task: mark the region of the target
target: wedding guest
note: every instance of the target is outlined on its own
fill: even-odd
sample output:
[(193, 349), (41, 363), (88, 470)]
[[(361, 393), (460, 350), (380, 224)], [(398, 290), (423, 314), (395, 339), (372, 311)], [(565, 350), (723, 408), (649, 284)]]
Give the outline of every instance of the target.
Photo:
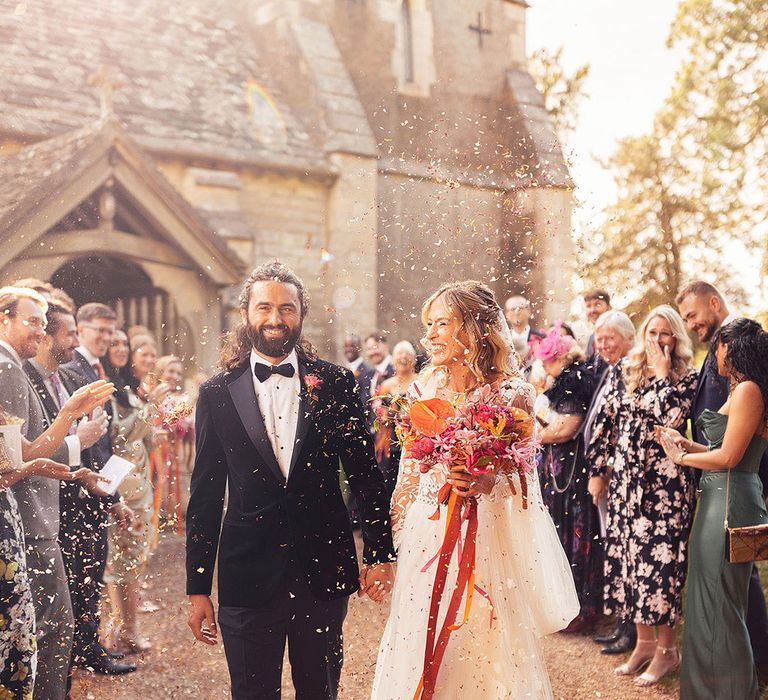
[[(35, 639), (36, 631), (33, 596), (27, 564), (23, 526), (16, 500), (10, 487), (20, 480), (34, 476), (54, 480), (72, 480), (77, 478), (69, 467), (41, 457), (14, 467), (6, 448), (2, 447), (0, 451), (0, 559), (4, 566), (4, 574), (0, 579), (0, 618), (7, 621), (0, 639), (0, 690), (4, 699), (11, 700), (31, 700), (35, 682), (37, 659)], [(7, 425), (7, 418), (0, 410), (0, 425)]]
[(768, 334), (754, 321), (739, 317), (717, 330), (711, 342), (715, 350), (717, 373), (731, 384), (730, 396), (718, 412), (706, 407), (697, 419), (699, 432), (707, 444), (690, 441), (673, 431), (663, 430), (661, 438), (666, 454), (680, 466), (703, 470), (700, 486), (701, 494), (690, 540), (690, 557), (680, 690), (682, 700), (718, 700), (722, 698), (757, 700), (760, 695), (746, 623), (747, 594), (752, 562), (730, 563), (728, 559), (727, 538), (723, 525), (730, 527), (768, 525), (768, 517), (758, 472), (760, 460), (768, 447), (768, 426), (766, 408), (768, 404)]
[[(78, 627), (76, 632), (74, 654), (75, 663), (100, 674), (113, 675), (136, 671), (135, 664), (117, 662), (104, 648), (98, 639), (100, 624), (100, 599), (108, 553), (108, 520), (111, 515), (128, 528), (133, 518), (133, 512), (119, 496), (104, 494), (100, 497), (81, 499), (80, 504), (80, 516), (77, 520), (78, 532), (72, 536), (73, 557), (75, 561), (87, 562), (88, 582), (80, 594)], [(85, 304), (78, 309), (76, 317), (79, 346), (75, 349), (72, 361), (62, 365), (65, 370), (75, 373), (85, 382), (106, 378), (102, 361), (108, 350), (116, 325), (116, 314), (108, 305), (95, 302)], [(96, 471), (100, 470), (112, 456), (112, 444), (109, 430), (91, 448)], [(112, 405), (108, 400), (99, 411), (112, 419)], [(80, 543), (80, 539), (88, 539), (87, 546)], [(88, 546), (88, 552), (81, 551)]]
[(394, 418), (396, 414), (398, 402), (405, 394), (408, 388), (416, 378), (416, 352), (414, 346), (408, 341), (401, 341), (394, 346), (392, 355), (395, 374), (380, 385), (378, 394), (374, 404), (378, 419), (378, 427), (374, 443), (378, 465), (383, 474), (390, 498), (395, 486), (400, 460), (400, 446), (394, 432)]
[[(18, 505), (24, 527), (27, 566), (32, 588), (37, 626), (38, 667), (36, 694), (40, 697), (61, 700), (65, 697), (74, 623), (65, 567), (58, 541), (59, 529), (59, 486), (55, 481), (37, 476), (29, 476), (18, 481), (11, 487)], [(24, 452), (24, 458), (51, 457), (58, 462), (76, 466), (80, 465), (80, 444), (76, 435), (67, 436), (74, 421), (84, 413), (71, 410), (85, 396), (102, 396), (91, 386), (73, 394), (55, 421), (51, 421), (41, 400), (22, 367), (23, 361), (35, 356), (45, 336), (47, 301), (31, 289), (6, 287), (0, 290), (0, 403), (7, 414), (23, 420), (22, 434), (36, 445), (49, 428), (57, 432), (32, 454)], [(104, 399), (112, 392), (109, 386)]]
[[(585, 304), (587, 319), (590, 325), (595, 326), (597, 321), (601, 315), (611, 309), (611, 300), (610, 295), (606, 290), (599, 288), (594, 288), (589, 290), (582, 296)], [(595, 354), (595, 335), (594, 331), (589, 337), (586, 350), (588, 361), (592, 360)]]
[(136, 391), (139, 396), (146, 398), (146, 394), (158, 383), (154, 373), (159, 353), (156, 341), (152, 335), (144, 334), (137, 334), (129, 337), (129, 342), (132, 355), (131, 371), (139, 383)]
[[(183, 535), (183, 523), (181, 490), (182, 474), (190, 474), (194, 455), (194, 425), (190, 416), (176, 421), (172, 428), (164, 426), (158, 433), (158, 446), (162, 453), (162, 458), (157, 462), (162, 469), (158, 472), (155, 487), (155, 500), (159, 507), (159, 511), (166, 514), (175, 522), (178, 533)], [(157, 360), (154, 372), (158, 385), (167, 387), (167, 396), (185, 397), (183, 389), (184, 366), (181, 359), (174, 355), (164, 355)]]
[[(694, 332), (702, 343), (710, 343), (718, 330), (736, 318), (730, 311), (722, 294), (712, 284), (699, 280), (688, 285), (677, 295), (676, 302), (689, 331)], [(714, 347), (710, 346), (704, 362), (700, 370), (695, 396), (691, 412), (693, 440), (701, 444), (707, 443), (698, 424), (698, 419), (706, 409), (717, 411), (726, 403), (729, 395), (729, 383), (727, 378), (718, 374)], [(747, 623), (753, 655), (761, 677), (768, 676), (768, 614), (758, 568), (754, 565), (749, 584), (749, 603), (747, 607)], [(768, 455), (763, 455), (759, 472), (763, 485), (764, 496), (768, 491)], [(692, 473), (697, 484), (702, 472), (693, 468)]]
[(527, 348), (527, 352), (522, 355), (518, 350), (522, 364), (525, 365), (531, 353), (531, 344), (543, 338), (545, 334), (541, 331), (530, 327), (531, 309), (530, 301), (522, 295), (512, 295), (506, 301), (504, 307), (505, 316), (510, 329), (512, 341), (516, 349), (521, 346)]
[(345, 366), (358, 378), (362, 370), (366, 368), (362, 352), (362, 340), (359, 334), (353, 333), (349, 333), (344, 337), (343, 350), (345, 358)]
[(368, 363), (373, 370), (369, 384), (364, 386), (362, 398), (367, 405), (373, 396), (375, 396), (382, 382), (393, 376), (394, 370), (387, 337), (384, 332), (374, 332), (365, 338), (365, 347)]
[(587, 490), (588, 472), (586, 466), (581, 428), (594, 391), (595, 377), (585, 363), (583, 352), (572, 336), (561, 334), (561, 322), (557, 322), (535, 349), (533, 355), (542, 362), (547, 375), (553, 379), (552, 385), (544, 393), (548, 401), (547, 424), (538, 434), (545, 447), (540, 468), (543, 481), (542, 497), (551, 515), (571, 567), (580, 605), (579, 615), (562, 631), (567, 634), (588, 631), (594, 624), (602, 610), (603, 562), (597, 509)]
[(635, 683), (642, 686), (652, 685), (680, 664), (675, 642), (675, 626), (680, 617), (681, 597), (685, 580), (687, 540), (693, 513), (693, 483), (688, 473), (679, 471), (666, 456), (655, 438), (654, 427), (659, 424), (682, 430), (692, 403), (696, 384), (696, 372), (691, 368), (692, 347), (679, 314), (671, 306), (661, 305), (651, 311), (640, 328), (635, 346), (622, 364), (622, 373), (612, 372), (602, 405), (594, 421), (592, 439), (587, 455), (593, 477), (610, 474), (605, 553), (605, 612), (636, 623), (637, 642), (629, 660), (616, 669), (617, 675), (633, 675), (648, 667)]
[[(101, 412), (93, 418), (82, 421), (70, 432), (78, 437), (81, 450), (81, 464), (90, 471), (90, 483), (80, 481), (63, 484), (59, 493), (60, 527), (58, 540), (67, 573), (69, 591), (75, 623), (71, 667), (78, 664), (113, 674), (123, 672), (122, 665), (113, 663), (98, 638), (99, 624), (98, 613), (104, 562), (104, 553), (100, 546), (100, 533), (94, 529), (93, 512), (109, 508), (113, 501), (99, 487), (96, 477), (101, 467), (91, 449), (107, 430), (108, 424), (106, 413)], [(51, 300), (46, 315), (46, 334), (35, 357), (24, 362), (23, 367), (50, 418), (54, 419), (71, 395), (87, 383), (82, 377), (63, 365), (72, 361), (78, 338), (75, 319), (71, 311)]]
[[(607, 388), (613, 384), (610, 378), (612, 372), (621, 372), (620, 362), (630, 352), (635, 340), (635, 329), (631, 320), (624, 312), (609, 310), (601, 315), (595, 325), (595, 348), (602, 361), (600, 373), (596, 375), (596, 388), (584, 422), (583, 432), (585, 453), (592, 442), (594, 422), (604, 403)], [(593, 641), (604, 646), (600, 653), (609, 654), (623, 653), (633, 649), (636, 642), (635, 624), (630, 620), (617, 617), (615, 628), (606, 634), (596, 636)], [(604, 475), (589, 477), (588, 489), (600, 515), (601, 538), (605, 538), (605, 518), (608, 506), (608, 476)], [(616, 382), (623, 391), (623, 381), (619, 377)]]
[(106, 374), (116, 387), (112, 402), (111, 436), (114, 453), (132, 463), (134, 468), (120, 485), (121, 496), (134, 513), (132, 527), (126, 528), (112, 518), (109, 523), (109, 555), (104, 578), (112, 608), (112, 618), (108, 627), (108, 644), (110, 648), (127, 653), (147, 652), (153, 645), (139, 634), (136, 622), (140, 590), (150, 553), (153, 500), (149, 471), (149, 453), (152, 443), (152, 425), (153, 405), (160, 392), (150, 392), (147, 403), (137, 396), (138, 381), (131, 371), (131, 353), (127, 334), (121, 329), (116, 329), (103, 362)]

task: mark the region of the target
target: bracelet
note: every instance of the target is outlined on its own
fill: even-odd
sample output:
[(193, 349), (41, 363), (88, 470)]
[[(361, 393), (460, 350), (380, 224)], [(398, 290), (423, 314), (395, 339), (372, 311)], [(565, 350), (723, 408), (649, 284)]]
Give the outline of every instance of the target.
[(685, 466), (684, 462), (684, 458), (690, 453), (684, 448), (683, 447), (678, 463), (684, 466)]

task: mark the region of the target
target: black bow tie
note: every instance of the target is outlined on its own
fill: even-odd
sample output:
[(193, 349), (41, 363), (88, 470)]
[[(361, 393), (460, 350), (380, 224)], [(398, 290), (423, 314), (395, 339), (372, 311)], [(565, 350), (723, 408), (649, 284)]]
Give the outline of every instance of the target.
[(289, 363), (282, 364), (277, 366), (273, 365), (268, 366), (257, 361), (254, 365), (254, 373), (258, 380), (263, 383), (269, 379), (274, 374), (278, 374), (288, 378), (293, 377), (295, 373), (295, 369), (293, 365)]

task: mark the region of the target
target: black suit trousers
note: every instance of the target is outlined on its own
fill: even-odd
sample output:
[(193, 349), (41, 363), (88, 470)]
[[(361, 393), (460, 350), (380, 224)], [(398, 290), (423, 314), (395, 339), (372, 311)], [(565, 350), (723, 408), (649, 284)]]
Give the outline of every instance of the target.
[(63, 511), (59, 539), (68, 579), (75, 624), (73, 651), (73, 660), (75, 664), (86, 665), (103, 662), (103, 650), (98, 638), (100, 619), (99, 605), (103, 587), (103, 579), (107, 557), (107, 511), (103, 504), (93, 498), (79, 498), (76, 494), (79, 489), (71, 489), (62, 499)]
[(231, 680), (232, 700), (280, 700), (282, 671), (285, 646), (287, 640), (292, 679), (297, 700), (336, 700), (343, 657), (342, 629), (348, 606), (348, 596), (324, 602), (312, 594), (298, 565), (293, 558), (285, 573), (285, 583), (279, 595), (258, 608), (225, 606), (219, 608), (218, 618)]

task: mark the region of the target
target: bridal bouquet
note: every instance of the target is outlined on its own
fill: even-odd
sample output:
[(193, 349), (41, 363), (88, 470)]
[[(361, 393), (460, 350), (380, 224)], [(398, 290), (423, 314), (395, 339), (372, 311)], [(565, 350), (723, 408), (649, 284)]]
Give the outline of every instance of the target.
[[(440, 464), (475, 475), (503, 473), (507, 477), (512, 493), (516, 494), (512, 475), (518, 473), (523, 507), (527, 507), (527, 473), (533, 470), (537, 445), (533, 436), (534, 420), (526, 411), (500, 403), (491, 386), (486, 385), (478, 390), (471, 400), (456, 404), (440, 398), (419, 399), (402, 407), (396, 430), (406, 455), (419, 463), (423, 474)], [(438, 672), (451, 634), (468, 620), (475, 590), (492, 604), (489, 595), (475, 584), (475, 560), (478, 524), (477, 499), (460, 495), (453, 491), (450, 483), (446, 482), (439, 491), (437, 508), (430, 520), (440, 520), (440, 504), (447, 504), (445, 528), (439, 552), (423, 567), (423, 573), (437, 560), (430, 604), (422, 675), (413, 700), (431, 700), (434, 696)], [(440, 613), (441, 602), (448, 580), (448, 570), (455, 553), (459, 559), (455, 585), (443, 617)], [(463, 618), (457, 625), (456, 619), (462, 599), (465, 600)]]
[(492, 388), (486, 385), (478, 391), (474, 400), (455, 405), (445, 399), (435, 398), (414, 401), (398, 420), (397, 434), (408, 456), (420, 462), (420, 470), (425, 473), (438, 464), (447, 465), (454, 469), (462, 469), (475, 476), (490, 473), (505, 473), (513, 492), (517, 493), (511, 477), (515, 473), (519, 474), (524, 508), (528, 505), (524, 474), (534, 468), (534, 457), (537, 447), (533, 437), (534, 419), (523, 410), (492, 401)]
[(180, 394), (168, 394), (156, 408), (153, 418), (155, 425), (166, 430), (174, 430), (180, 422), (189, 417), (193, 411), (193, 402), (187, 394), (182, 393)]

